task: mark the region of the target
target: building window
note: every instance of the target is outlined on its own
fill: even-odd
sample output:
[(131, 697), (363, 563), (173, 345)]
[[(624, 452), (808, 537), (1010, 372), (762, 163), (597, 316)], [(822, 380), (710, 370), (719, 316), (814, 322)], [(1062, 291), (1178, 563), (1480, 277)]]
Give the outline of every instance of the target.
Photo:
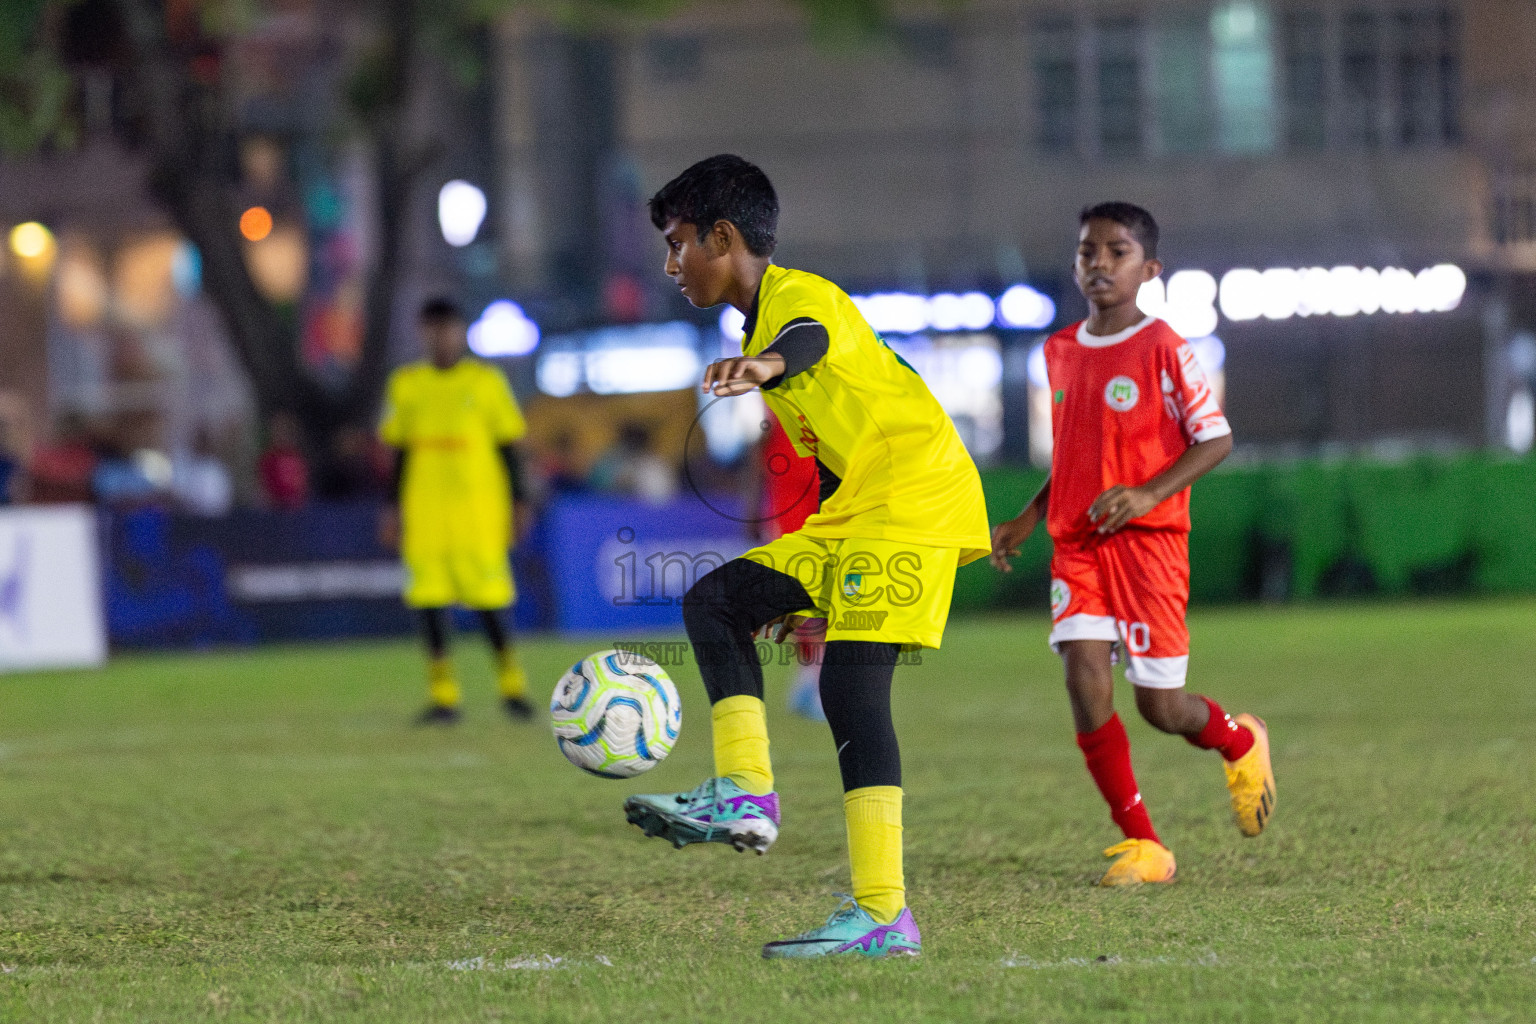
[(1070, 152), (1076, 149), (1079, 95), (1078, 37), (1071, 20), (1054, 20), (1038, 24), (1033, 35), (1034, 61), (1037, 83), (1039, 119), (1038, 145), (1044, 152), (1057, 153)]
[(1347, 143), (1365, 146), (1376, 146), (1381, 142), (1383, 60), (1381, 18), (1375, 11), (1353, 9), (1342, 16), (1340, 30), (1341, 110), (1344, 139)]
[(1156, 134), (1161, 152), (1179, 154), (1199, 153), (1209, 150), (1212, 144), (1214, 122), (1209, 58), (1208, 25), (1204, 16), (1170, 17), (1152, 24), (1152, 60), (1156, 94), (1154, 106)]
[(1320, 149), (1326, 145), (1328, 136), (1328, 114), (1329, 74), (1326, 38), (1327, 21), (1319, 11), (1291, 11), (1284, 14), (1280, 19), (1279, 39), (1283, 62), (1285, 125), (1285, 144), (1294, 149)]
[(1145, 121), (1142, 109), (1142, 35), (1140, 21), (1128, 18), (1099, 20), (1096, 27), (1097, 57), (1097, 117), (1099, 150), (1103, 155), (1113, 157), (1137, 155), (1143, 151), (1143, 128)]
[(1454, 144), (1460, 140), (1460, 22), (1453, 2), (1416, 0), (1222, 0), (1174, 9), (1142, 0), (1144, 17), (1135, 12), (1113, 17), (1058, 16), (1036, 22), (1033, 42), (1040, 149), (1049, 152), (1073, 152), (1086, 157), (1124, 158), (1159, 153), (1266, 153), (1281, 147), (1307, 151), (1332, 147), (1409, 148)]
[(1217, 138), (1219, 151), (1235, 154), (1263, 153), (1274, 150), (1276, 142), (1276, 110), (1274, 80), (1274, 59), (1270, 20), (1267, 9), (1252, 0), (1236, 0), (1216, 7), (1211, 16), (1212, 61), (1218, 130)]

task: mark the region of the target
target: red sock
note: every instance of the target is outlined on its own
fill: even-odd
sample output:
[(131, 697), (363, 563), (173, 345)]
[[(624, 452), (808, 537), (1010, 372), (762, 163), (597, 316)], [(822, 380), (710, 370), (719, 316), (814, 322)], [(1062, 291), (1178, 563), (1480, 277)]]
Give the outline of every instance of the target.
[(1209, 709), (1209, 719), (1199, 734), (1185, 737), (1191, 744), (1202, 749), (1213, 749), (1219, 751), (1222, 757), (1229, 762), (1238, 760), (1252, 748), (1256, 738), (1251, 730), (1234, 722), (1217, 703), (1201, 694), (1200, 699), (1206, 703)]
[(1088, 769), (1109, 806), (1112, 818), (1128, 839), (1143, 839), (1160, 842), (1141, 797), (1132, 769), (1128, 737), (1118, 716), (1114, 714), (1103, 726), (1091, 732), (1077, 734), (1077, 742), (1084, 754)]

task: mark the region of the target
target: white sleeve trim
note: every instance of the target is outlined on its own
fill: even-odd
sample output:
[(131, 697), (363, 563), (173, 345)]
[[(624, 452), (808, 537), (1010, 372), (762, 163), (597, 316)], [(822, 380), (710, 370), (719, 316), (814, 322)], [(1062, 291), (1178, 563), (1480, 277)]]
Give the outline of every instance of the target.
[(1231, 435), (1233, 432), (1224, 415), (1218, 413), (1218, 417), (1207, 421), (1197, 429), (1193, 430), (1190, 435), (1195, 444), (1225, 436)]

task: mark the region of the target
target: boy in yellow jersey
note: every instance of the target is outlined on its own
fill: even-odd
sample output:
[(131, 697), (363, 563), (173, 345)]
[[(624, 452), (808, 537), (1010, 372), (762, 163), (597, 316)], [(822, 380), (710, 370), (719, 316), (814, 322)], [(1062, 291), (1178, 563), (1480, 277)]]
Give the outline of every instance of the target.
[(779, 203), (763, 171), (737, 156), (717, 156), (691, 166), (650, 200), (650, 213), (669, 246), (665, 269), (695, 307), (729, 303), (746, 315), (743, 356), (714, 362), (705, 372), (703, 390), (727, 397), (758, 388), (798, 450), (818, 460), (824, 499), (803, 526), (706, 574), (684, 595), (684, 620), (711, 703), (716, 774), (691, 792), (633, 797), (625, 804), (628, 820), (676, 845), (715, 841), (763, 853), (778, 837), (779, 809), (768, 752), (762, 674), (752, 638), (764, 626), (779, 626), (779, 640), (799, 617), (824, 617), (827, 623), (820, 692), (841, 768), (853, 893), (822, 927), (763, 947), (764, 957), (917, 954), (921, 936), (906, 903), (902, 865), (901, 768), (889, 699), (899, 651), (940, 645), (957, 566), (987, 554), (989, 537), (979, 476), (951, 421), (921, 380), (872, 330), (848, 296), (824, 278), (771, 265)]
[(519, 460), (513, 444), (527, 432), (524, 420), (503, 374), (490, 364), (468, 356), (466, 319), (450, 300), (434, 298), (421, 308), (418, 325), (429, 359), (398, 368), (389, 380), (379, 437), (396, 449), (396, 507), (385, 516), (385, 538), (398, 543), (406, 570), (404, 601), (420, 612), (429, 658), (429, 703), (420, 720), (424, 723), (455, 723), (460, 717), (461, 690), (448, 655), (448, 606), (458, 604), (478, 612), (497, 662), (500, 692), (506, 711), (517, 720), (531, 719), (533, 710), (525, 698), (526, 680), (502, 615), (515, 599), (509, 561), (514, 507), (523, 497)]

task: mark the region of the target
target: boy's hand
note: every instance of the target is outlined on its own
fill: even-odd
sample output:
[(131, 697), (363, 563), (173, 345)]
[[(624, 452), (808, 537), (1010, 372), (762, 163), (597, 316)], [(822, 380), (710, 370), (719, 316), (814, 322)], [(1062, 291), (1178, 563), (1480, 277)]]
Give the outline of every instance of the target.
[(1089, 520), (1096, 524), (1098, 534), (1113, 534), (1129, 522), (1147, 514), (1159, 503), (1158, 497), (1146, 488), (1117, 485), (1102, 493), (1093, 503), (1088, 511)]
[(774, 378), (782, 375), (785, 368), (784, 358), (776, 352), (754, 357), (745, 356), (723, 359), (712, 363), (706, 368), (703, 379), (702, 391), (720, 396), (732, 396), (745, 393)]
[(1019, 554), (1019, 549), (1032, 533), (1038, 522), (1039, 517), (1033, 502), (1020, 515), (995, 527), (992, 536), (992, 550), (988, 558), (995, 569), (1005, 572), (1011, 572), (1012, 568), (1009, 560)]
[[(754, 633), (754, 638), (771, 639), (776, 643), (781, 644), (805, 624), (818, 621), (808, 616), (790, 613), (771, 620)], [(825, 620), (821, 619), (822, 631), (825, 632)]]

